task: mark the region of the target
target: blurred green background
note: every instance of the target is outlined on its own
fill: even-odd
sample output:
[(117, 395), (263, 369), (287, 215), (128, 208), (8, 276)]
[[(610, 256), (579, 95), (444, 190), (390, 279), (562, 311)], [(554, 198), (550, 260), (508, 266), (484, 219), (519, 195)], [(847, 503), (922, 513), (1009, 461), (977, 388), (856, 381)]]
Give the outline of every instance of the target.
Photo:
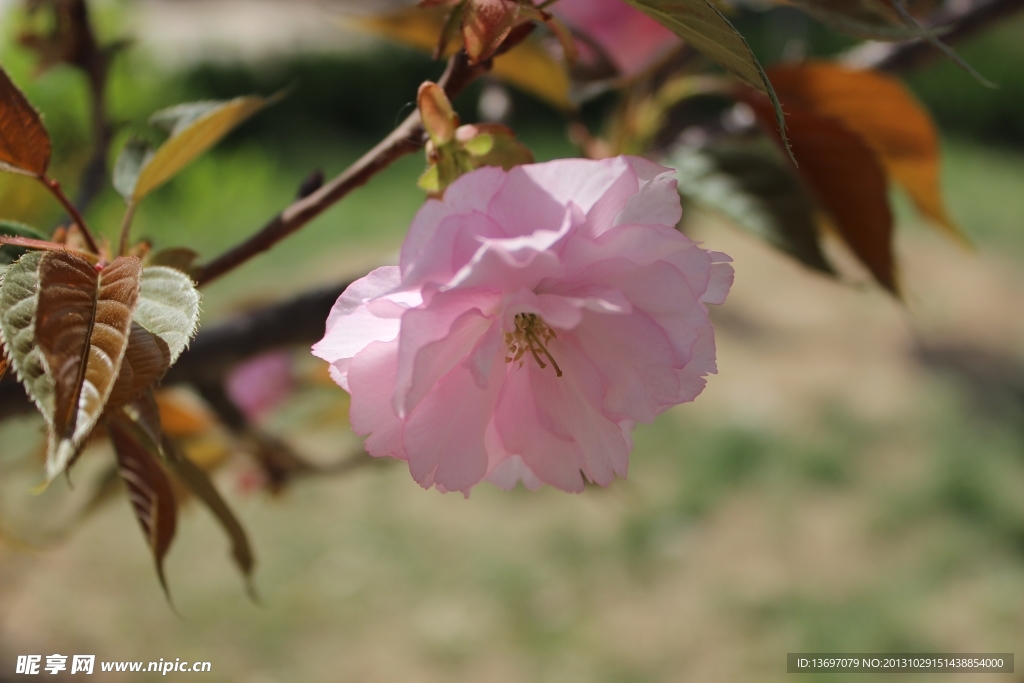
[[(1024, 239), (1024, 26), (1023, 15), (962, 46), (962, 55), (1001, 88), (988, 91), (946, 62), (918, 70), (907, 81), (943, 127), (946, 201), (977, 250), (961, 250), (918, 221), (900, 196), (898, 249), (908, 293), (905, 306), (873, 289), (834, 283), (809, 273), (711, 214), (695, 218), (696, 238), (735, 257), (738, 281), (726, 305), (715, 311), (720, 371), (699, 399), (637, 429), (629, 479), (576, 497), (552, 490), (507, 493), (483, 484), (468, 499), (419, 489), (401, 463), (383, 463), (339, 477), (300, 481), (278, 497), (252, 490), (253, 464), (240, 452), (219, 472), (218, 482), (244, 522), (257, 548), (260, 605), (250, 604), (228, 560), (226, 544), (204, 510), (188, 506), (167, 569), (178, 615), (167, 606), (128, 503), (117, 497), (78, 524), (66, 514), (89, 489), (58, 486), (43, 496), (30, 496), (42, 423), (30, 417), (0, 424), (0, 589), (0, 681), (12, 679), (17, 654), (96, 654), (99, 660), (205, 660), (213, 663), (209, 681), (456, 681), (619, 682), (784, 680), (787, 651), (1006, 652), (1024, 640)], [(442, 69), (416, 53), (380, 45), (310, 53), (284, 51), (252, 59), (176, 61), (146, 46), (144, 30), (137, 45), (115, 63), (109, 101), (123, 140), (156, 109), (183, 101), (295, 87), (290, 97), (254, 119), (145, 202), (135, 230), (161, 246), (189, 245), (208, 257), (242, 238), (287, 204), (310, 169), (337, 174), (408, 113), (416, 86)], [(292, 239), (206, 291), (203, 323), (322, 284), (340, 282), (392, 257), (424, 196), (414, 185), (424, 162), (406, 157)], [(45, 116), (56, 145), (55, 167), (71, 184), (88, 154), (86, 92), (79, 75), (63, 67), (33, 78), (31, 57), (13, 44), (18, 22), (7, 20), (1, 61)], [(329, 459), (351, 449), (341, 389), (315, 382), (263, 425), (314, 458)], [(784, 10), (737, 20), (767, 63), (797, 35), (814, 55), (850, 44)], [(563, 118), (544, 105), (514, 91), (511, 123), (541, 160), (578, 153), (565, 138)], [(60, 216), (31, 185), (5, 176), (0, 185), (4, 215), (51, 226)], [(109, 188), (88, 214), (94, 228), (112, 236), (120, 223), (121, 201)], [(131, 30), (131, 4), (106, 3), (98, 17), (102, 35), (111, 39)], [(1019, 682), (1019, 675), (917, 675), (917, 680)], [(83, 459), (84, 479), (111, 456), (100, 446)], [(457, 102), (467, 121), (475, 116), (480, 86)], [(319, 368), (298, 348), (295, 363), (312, 377)], [(807, 675), (801, 681), (839, 681), (843, 675)]]

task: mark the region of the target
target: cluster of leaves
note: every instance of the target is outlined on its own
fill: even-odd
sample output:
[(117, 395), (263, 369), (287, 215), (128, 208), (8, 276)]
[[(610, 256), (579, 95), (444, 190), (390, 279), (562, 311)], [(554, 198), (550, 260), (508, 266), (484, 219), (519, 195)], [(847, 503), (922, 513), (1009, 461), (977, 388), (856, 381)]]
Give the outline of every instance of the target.
[(814, 270), (830, 275), (837, 274), (822, 248), (823, 234), (836, 233), (881, 286), (898, 296), (900, 287), (893, 246), (894, 221), (889, 198), (892, 183), (901, 187), (924, 216), (958, 242), (967, 243), (944, 208), (939, 181), (940, 157), (937, 131), (928, 114), (895, 78), (870, 70), (856, 70), (829, 61), (777, 66), (768, 71), (786, 111), (789, 141), (795, 165), (783, 157), (780, 145), (772, 145), (773, 111), (770, 101), (750, 88), (734, 88), (727, 92), (738, 105), (725, 110), (726, 126), (720, 119), (684, 134), (665, 151), (665, 160), (679, 170), (680, 192), (693, 203), (716, 209)]
[(12, 222), (0, 222), (0, 339), (4, 360), (0, 373), (9, 365), (48, 424), (45, 486), (62, 473), (67, 473), (97, 430), (107, 433), (117, 457), (117, 468), (156, 561), (157, 572), (166, 590), (162, 563), (175, 534), (177, 502), (172, 476), (210, 508), (232, 538), (234, 559), (247, 578), (252, 573), (253, 559), (246, 535), (203, 470), (180, 454), (177, 444), (164, 434), (153, 390), (184, 351), (199, 327), (200, 295), (187, 271), (167, 263), (187, 266), (195, 254), (178, 249), (149, 254), (148, 244), (129, 245), (130, 215), (138, 202), (268, 102), (253, 96), (225, 102), (198, 102), (156, 113), (152, 124), (168, 133), (166, 141), (154, 150), (134, 139), (127, 144), (116, 166), (113, 182), (128, 204), (120, 251), (113, 255), (108, 245), (97, 242), (73, 205), (64, 197), (58, 183), (47, 177), (51, 142), (39, 115), (5, 73), (0, 69), (0, 168), (39, 179), (63, 203), (76, 223), (57, 230), (52, 239), (37, 229)]

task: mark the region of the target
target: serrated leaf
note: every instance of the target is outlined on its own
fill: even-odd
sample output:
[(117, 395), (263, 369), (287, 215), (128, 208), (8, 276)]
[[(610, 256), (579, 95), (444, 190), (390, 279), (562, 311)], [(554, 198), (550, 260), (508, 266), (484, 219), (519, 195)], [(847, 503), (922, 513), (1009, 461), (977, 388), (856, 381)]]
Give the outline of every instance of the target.
[(624, 0), (629, 4), (642, 11), (673, 31), (689, 45), (702, 53), (750, 85), (766, 94), (773, 105), (779, 132), (785, 141), (786, 124), (781, 107), (769, 78), (744, 38), (726, 18), (716, 6), (706, 0)]
[(163, 341), (168, 348), (170, 365), (175, 363), (195, 334), (198, 326), (200, 307), (200, 295), (190, 278), (179, 270), (162, 266), (150, 266), (142, 270), (140, 293), (133, 320)]
[(491, 57), (508, 35), (519, 18), (521, 6), (517, 0), (468, 0), (462, 26), (463, 43), (472, 64)]
[(169, 348), (164, 340), (144, 328), (140, 323), (132, 321), (127, 349), (124, 356), (117, 379), (107, 402), (107, 409), (117, 408), (135, 399), (148, 388), (162, 379), (171, 365)]
[[(130, 202), (136, 203), (171, 178), (189, 163), (218, 142), (236, 127), (269, 104), (271, 100), (255, 96), (247, 96), (216, 103), (195, 103), (192, 108), (181, 106), (155, 114), (157, 121), (169, 125), (170, 120), (174, 121), (171, 137), (158, 148), (139, 173)], [(167, 113), (175, 110), (177, 115)]]
[(5, 270), (0, 291), (0, 341), (6, 346), (13, 370), (46, 420), (51, 423), (54, 409), (54, 381), (48, 370), (45, 359), (35, 340), (35, 327), (39, 290), (39, 266), (44, 253), (36, 251), (25, 255)]
[(940, 183), (940, 150), (937, 130), (928, 113), (914, 98), (900, 81), (891, 76), (870, 70), (851, 69), (834, 63), (813, 62), (796, 65), (773, 66), (769, 73), (780, 97), (789, 107), (791, 103), (837, 119), (848, 129), (860, 135), (875, 152), (891, 178), (903, 187), (919, 211), (960, 242), (966, 243), (967, 239), (948, 215), (943, 201)]
[[(797, 170), (801, 178), (831, 219), (841, 237), (882, 286), (899, 296), (893, 249), (893, 219), (888, 199), (888, 184), (885, 171), (874, 152), (861, 137), (836, 120), (787, 101), (786, 105), (792, 153), (798, 164)], [(764, 126), (769, 128), (771, 120), (771, 104), (760, 94), (749, 91), (743, 98), (752, 108)]]
[(63, 471), (76, 456), (100, 418), (115, 384), (128, 345), (131, 320), (139, 294), (141, 264), (136, 257), (120, 257), (99, 272), (90, 262), (69, 252), (46, 252), (40, 261), (38, 302), (35, 325), (35, 342), (41, 351), (55, 385), (47, 463), (47, 479), (51, 480)]
[(175, 444), (165, 437), (164, 448), (172, 469), (189, 490), (205, 504), (217, 520), (231, 541), (231, 552), (233, 560), (245, 578), (249, 595), (255, 598), (252, 582), (252, 574), (255, 564), (255, 558), (247, 535), (243, 527), (217, 490), (207, 473), (179, 452)]
[(0, 170), (5, 166), (40, 176), (44, 175), (48, 167), (51, 153), (51, 141), (38, 113), (12, 81), (4, 70), (0, 67)]
[(744, 140), (721, 140), (700, 148), (678, 147), (664, 162), (676, 168), (680, 194), (692, 202), (721, 212), (737, 224), (813, 269), (828, 274), (835, 274), (821, 250), (813, 202), (803, 188), (790, 163), (762, 138), (761, 144)]
[[(0, 220), (0, 236), (4, 236), (21, 237), (45, 241), (49, 240), (49, 237), (40, 231), (30, 226), (18, 222), (7, 220)], [(9, 265), (29, 251), (24, 248), (11, 245), (0, 245), (0, 266)]]
[(108, 421), (107, 427), (117, 457), (119, 474), (127, 488), (131, 505), (153, 555), (159, 580), (169, 600), (169, 592), (164, 571), (164, 560), (176, 533), (177, 507), (171, 482), (159, 462), (159, 454), (151, 451), (144, 442), (125, 425), (126, 418), (119, 416)]
[(154, 152), (148, 142), (136, 137), (132, 137), (128, 140), (117, 159), (113, 170), (112, 179), (113, 186), (126, 202), (131, 202), (134, 195), (137, 183), (141, 170), (152, 158)]

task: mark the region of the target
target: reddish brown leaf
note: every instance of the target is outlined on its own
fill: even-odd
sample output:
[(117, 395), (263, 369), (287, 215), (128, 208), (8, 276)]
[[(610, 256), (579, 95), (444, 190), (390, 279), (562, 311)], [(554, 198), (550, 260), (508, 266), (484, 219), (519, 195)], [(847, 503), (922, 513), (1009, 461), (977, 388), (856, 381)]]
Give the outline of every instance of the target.
[(473, 64), (482, 61), (492, 56), (508, 35), (518, 19), (520, 11), (520, 4), (514, 0), (468, 0), (463, 21), (463, 35), (466, 52)]
[[(888, 201), (888, 185), (886, 175), (874, 152), (861, 137), (836, 120), (790, 102), (782, 95), (793, 156), (797, 161), (799, 174), (832, 220), (840, 235), (883, 287), (898, 295), (898, 289), (892, 245), (893, 220)], [(768, 99), (749, 89), (741, 96), (754, 110), (761, 124), (771, 131), (775, 123), (774, 111)]]
[(47, 467), (49, 480), (61, 472), (74, 457), (93, 429), (102, 413), (116, 381), (128, 344), (132, 313), (136, 305), (140, 286), (141, 264), (136, 257), (121, 257), (99, 272), (89, 261), (68, 252), (48, 252), (42, 259), (39, 272), (39, 298), (35, 328), (36, 342), (42, 352), (55, 383), (54, 411)]
[(0, 380), (2, 380), (6, 373), (7, 368), (6, 351), (1, 344), (0, 347)]
[(967, 241), (946, 212), (940, 189), (940, 154), (937, 130), (928, 113), (896, 78), (874, 71), (850, 69), (834, 63), (813, 62), (804, 64), (779, 66), (769, 70), (769, 75), (781, 100), (789, 107), (808, 109), (840, 121), (847, 129), (860, 135), (876, 154), (890, 176), (904, 188), (920, 211), (959, 240)]
[(173, 471), (185, 486), (204, 503), (215, 517), (231, 541), (231, 552), (233, 560), (243, 575), (249, 595), (255, 600), (256, 595), (252, 580), (252, 575), (255, 564), (255, 557), (246, 532), (237, 518), (220, 495), (209, 476), (205, 471), (182, 454), (171, 439), (164, 437), (164, 448)]
[(116, 381), (107, 402), (107, 409), (113, 409), (134, 400), (146, 389), (161, 380), (171, 365), (171, 354), (166, 342), (146, 329), (138, 323), (133, 321), (130, 328), (128, 344)]
[(164, 573), (163, 562), (175, 535), (177, 507), (171, 482), (159, 462), (157, 453), (152, 452), (125, 422), (126, 417), (120, 415), (108, 422), (108, 429), (117, 457), (120, 477), (127, 487), (130, 501), (154, 557), (158, 576), (165, 593), (169, 593)]
[(38, 113), (14, 84), (4, 70), (0, 68), (0, 164), (41, 176), (45, 174), (50, 159), (51, 145), (50, 139)]

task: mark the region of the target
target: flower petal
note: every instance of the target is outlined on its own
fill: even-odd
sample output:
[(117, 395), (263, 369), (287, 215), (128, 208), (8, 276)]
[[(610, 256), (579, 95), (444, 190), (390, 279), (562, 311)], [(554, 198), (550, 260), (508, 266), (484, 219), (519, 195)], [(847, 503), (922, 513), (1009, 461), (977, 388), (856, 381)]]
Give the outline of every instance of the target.
[(505, 367), (495, 364), (486, 387), (479, 387), (471, 371), (461, 366), (453, 368), (421, 401), (406, 422), (404, 437), (412, 477), (425, 488), (435, 485), (448, 491), (461, 491), (467, 494), (470, 488), (482, 480), (488, 470), (488, 457), (485, 445), (485, 431), (494, 411)]
[(662, 327), (643, 311), (637, 310), (629, 315), (605, 315), (588, 312), (573, 336), (581, 350), (599, 371), (607, 388), (602, 405), (605, 412), (616, 416), (620, 419), (629, 418), (638, 422), (649, 423), (667, 408), (680, 402), (681, 384), (675, 372), (670, 370), (676, 366), (676, 357), (672, 342)]
[(365, 449), (373, 456), (389, 456), (407, 460), (402, 438), (403, 424), (393, 409), (393, 390), (398, 367), (398, 341), (392, 341), (387, 343), (376, 341), (369, 344), (352, 358), (347, 374), (351, 394), (350, 421), (353, 429), (357, 434), (368, 437), (365, 442)]
[(410, 310), (403, 316), (399, 342), (399, 363), (395, 392), (395, 409), (399, 416), (408, 416), (440, 378), (465, 359), (491, 324), (494, 316), (486, 312), (497, 307), (499, 299), (495, 293), (473, 290), (453, 290), (436, 294), (428, 306)]
[(427, 201), (414, 218), (401, 249), (400, 264), (403, 273), (408, 272), (410, 265), (421, 257), (421, 253), (435, 238), (443, 222), (450, 216), (479, 211), (486, 214), (489, 202), (505, 181), (506, 173), (499, 167), (484, 167), (472, 173), (461, 176), (448, 187), (443, 201), (431, 199)]
[(348, 287), (333, 307), (328, 319), (325, 337), (311, 348), (313, 355), (332, 363), (352, 357), (372, 341), (390, 341), (397, 336), (401, 324), (397, 318), (380, 318), (366, 306), (375, 297), (388, 294), (400, 284), (398, 268), (391, 266), (377, 269)]

